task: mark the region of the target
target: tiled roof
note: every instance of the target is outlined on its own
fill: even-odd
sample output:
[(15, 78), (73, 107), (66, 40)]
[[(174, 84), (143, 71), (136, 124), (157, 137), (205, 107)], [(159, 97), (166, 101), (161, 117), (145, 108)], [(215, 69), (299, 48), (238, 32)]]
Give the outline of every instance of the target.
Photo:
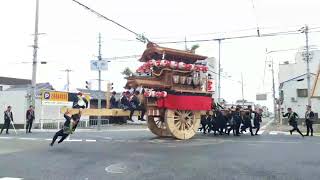
[(25, 79), (12, 78), (8, 77), (0, 77), (0, 84), (5, 85), (22, 85), (31, 84), (31, 80)]

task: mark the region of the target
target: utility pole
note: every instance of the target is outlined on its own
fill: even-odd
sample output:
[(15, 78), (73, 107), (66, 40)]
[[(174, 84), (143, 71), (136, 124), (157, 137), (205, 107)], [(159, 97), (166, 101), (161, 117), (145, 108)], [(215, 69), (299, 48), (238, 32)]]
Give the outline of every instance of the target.
[(243, 81), (243, 75), (241, 72), (241, 80), (242, 94), (242, 106), (244, 106), (244, 89), (243, 86), (244, 88)]
[(67, 73), (67, 90), (69, 93), (70, 89), (70, 72), (72, 72), (72, 70), (70, 69), (64, 69), (66, 70), (62, 70)]
[[(275, 83), (274, 74), (274, 70), (273, 57), (271, 60), (272, 76), (272, 88), (273, 104), (274, 122), (276, 122), (276, 119), (277, 115), (276, 117), (277, 111), (277, 104), (275, 96)], [(280, 117), (279, 119), (279, 124), (280, 122)]]
[[(98, 56), (98, 60), (101, 61), (102, 61), (101, 46), (101, 33), (99, 33), (99, 39), (98, 44), (99, 42)], [(101, 91), (101, 70), (99, 67), (98, 74), (99, 72), (98, 83), (98, 90), (100, 94)], [(97, 124), (98, 126), (98, 130), (102, 129), (101, 128), (101, 116), (98, 116), (98, 120)], [(98, 99), (98, 109), (101, 109), (101, 100), (99, 96)]]
[(310, 74), (310, 67), (309, 60), (310, 62), (309, 53), (309, 49), (308, 34), (308, 30), (309, 30), (307, 25), (305, 25), (304, 30), (305, 35), (306, 39), (306, 54), (307, 70), (307, 79), (308, 95), (308, 105), (311, 106), (311, 82), (310, 77), (311, 79)]
[(34, 106), (35, 106), (36, 90), (36, 82), (37, 64), (37, 58), (38, 40), (38, 30), (39, 12), (39, 0), (36, 0), (36, 6), (35, 23), (34, 41), (33, 50), (33, 54), (32, 71), (32, 76), (31, 93), (31, 100), (30, 104)]
[(187, 39), (185, 35), (185, 51), (188, 51), (187, 43)]
[(218, 60), (218, 103), (220, 103), (221, 97), (221, 61), (220, 63), (221, 59), (221, 39), (218, 39), (219, 50), (218, 55), (219, 53), (218, 57), (219, 55)]

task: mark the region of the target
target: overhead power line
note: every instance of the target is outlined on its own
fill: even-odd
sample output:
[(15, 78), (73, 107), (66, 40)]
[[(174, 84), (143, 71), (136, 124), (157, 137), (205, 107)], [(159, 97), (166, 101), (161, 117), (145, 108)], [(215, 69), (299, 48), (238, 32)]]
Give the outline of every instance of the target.
[(105, 16), (89, 7), (83, 4), (76, 0), (71, 0), (73, 1), (79, 5), (83, 7), (91, 12), (104, 19), (109, 21), (126, 30), (135, 35), (137, 39), (145, 43), (150, 41), (142, 34), (136, 33), (136, 32), (113, 20)]
[[(278, 36), (287, 35), (295, 35), (300, 34), (302, 33), (298, 30), (294, 30), (296, 31), (291, 31), (277, 32), (264, 34), (260, 34), (260, 36), (256, 35), (257, 34), (253, 35), (237, 36), (229, 37), (225, 37), (217, 38), (207, 39), (189, 40), (185, 41), (185, 40), (178, 41), (156, 42), (158, 44), (176, 44), (189, 42), (193, 43), (198, 42), (205, 42), (216, 41), (223, 40), (240, 39), (249, 38), (266, 37)], [(310, 33), (313, 33), (320, 32), (320, 31), (310, 31)]]

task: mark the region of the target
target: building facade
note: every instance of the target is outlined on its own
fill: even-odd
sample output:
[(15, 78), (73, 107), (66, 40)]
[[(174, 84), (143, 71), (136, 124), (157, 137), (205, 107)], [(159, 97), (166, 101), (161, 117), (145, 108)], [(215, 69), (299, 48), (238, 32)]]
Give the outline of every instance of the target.
[[(308, 92), (307, 77), (307, 65), (304, 50), (296, 53), (295, 59), (295, 63), (288, 63), (288, 62), (279, 65), (279, 94), (280, 110), (285, 111), (290, 107), (298, 114), (300, 118), (304, 118), (304, 114), (306, 109), (306, 105), (308, 104), (308, 94), (312, 92)], [(310, 53), (310, 59), (309, 63), (311, 78), (311, 89), (315, 81), (315, 77), (317, 73), (320, 61), (320, 50), (311, 50)], [(311, 104), (314, 111), (317, 112), (320, 108), (320, 100), (317, 98), (311, 98)]]

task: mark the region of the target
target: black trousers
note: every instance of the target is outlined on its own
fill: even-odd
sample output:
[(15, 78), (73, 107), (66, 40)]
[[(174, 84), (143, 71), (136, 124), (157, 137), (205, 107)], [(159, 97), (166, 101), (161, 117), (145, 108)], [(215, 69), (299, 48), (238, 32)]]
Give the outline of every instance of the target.
[(313, 129), (312, 125), (313, 127), (313, 122), (307, 119), (306, 121), (307, 131), (306, 137), (307, 136), (309, 136), (309, 132), (311, 132), (311, 136), (313, 136)]
[(66, 139), (67, 138), (69, 134), (65, 134), (63, 131), (63, 129), (62, 129), (57, 132), (55, 134), (52, 140), (51, 145), (53, 145), (58, 137), (59, 136), (61, 136), (61, 139), (57, 142), (59, 143), (63, 142), (65, 138)]
[(139, 120), (142, 120), (144, 117), (146, 110), (144, 107), (140, 106), (136, 107), (138, 108), (130, 108), (130, 114), (129, 119), (133, 120), (132, 119), (132, 115), (133, 116), (135, 110), (140, 111), (141, 111), (141, 117), (140, 115)]
[(9, 121), (5, 121), (3, 125), (0, 133), (2, 133), (4, 129), (6, 129), (6, 133), (8, 133), (8, 131), (10, 124), (10, 119)]
[(294, 128), (291, 130), (290, 131), (291, 134), (293, 132), (296, 131), (302, 136), (304, 136), (299, 129), (297, 124), (292, 124), (290, 125)]
[(235, 136), (240, 134), (239, 131), (240, 125), (236, 124), (233, 125), (232, 124), (228, 130), (228, 136), (232, 130), (233, 131), (233, 135)]
[(33, 120), (27, 120), (26, 128), (26, 132), (31, 132), (32, 124), (33, 124)]
[(202, 126), (201, 129), (205, 135), (207, 128), (207, 126), (206, 128), (207, 124), (208, 123), (202, 122), (201, 123)]

